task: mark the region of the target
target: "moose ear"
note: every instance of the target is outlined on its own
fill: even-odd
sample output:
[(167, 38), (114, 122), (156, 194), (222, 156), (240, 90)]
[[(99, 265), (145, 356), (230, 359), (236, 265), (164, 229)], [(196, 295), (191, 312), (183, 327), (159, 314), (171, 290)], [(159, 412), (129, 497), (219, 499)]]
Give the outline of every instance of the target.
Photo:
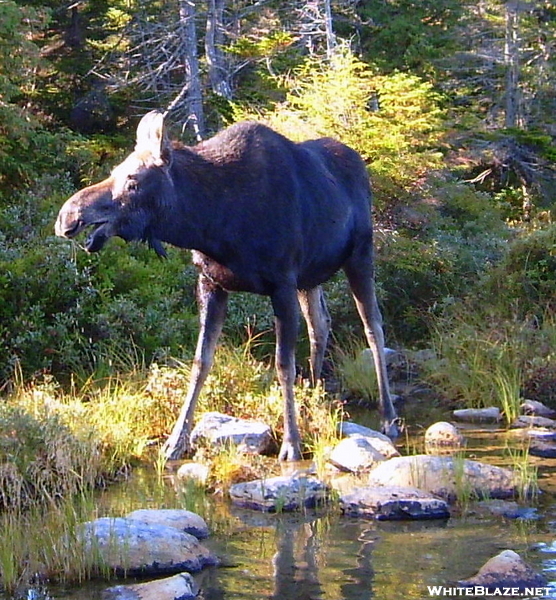
[(137, 127), (136, 144), (135, 151), (148, 150), (154, 158), (157, 165), (162, 166), (169, 162), (170, 154), (170, 145), (166, 135), (164, 124), (164, 114), (158, 111), (151, 111), (142, 118)]

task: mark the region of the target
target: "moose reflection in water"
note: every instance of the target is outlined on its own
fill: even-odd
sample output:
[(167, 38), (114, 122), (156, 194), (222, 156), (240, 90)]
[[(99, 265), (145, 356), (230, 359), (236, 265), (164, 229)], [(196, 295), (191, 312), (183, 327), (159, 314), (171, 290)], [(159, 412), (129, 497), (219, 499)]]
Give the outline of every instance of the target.
[[(234, 568), (208, 569), (195, 576), (205, 600), (220, 600), (229, 596), (235, 596), (232, 590), (242, 589), (241, 598), (267, 598), (271, 600), (301, 600), (335, 598), (370, 600), (375, 597), (373, 559), (378, 533), (372, 524), (368, 529), (365, 524), (350, 521), (347, 531), (343, 531), (336, 520), (316, 515), (260, 515), (255, 518), (247, 514), (244, 519), (235, 512), (244, 526), (252, 522), (251, 534), (246, 534), (245, 529), (240, 535), (241, 540), (231, 540), (218, 548), (218, 552), (233, 564)], [(341, 539), (329, 539), (338, 534)]]
[(199, 269), (198, 290), (201, 326), (189, 388), (179, 417), (165, 447), (167, 458), (178, 458), (190, 449), (190, 434), (196, 402), (213, 360), (217, 340), (222, 330), (229, 291), (246, 291), (269, 296), (275, 316), (276, 346), (276, 367), (284, 402), (284, 434), (279, 456), (283, 460), (301, 459), (301, 444), (294, 409), (295, 349), (300, 307), (308, 327), (310, 342), (310, 364), (313, 383), (319, 378), (329, 331), (329, 320), (320, 285), (342, 268), (347, 276), (373, 357), (378, 377), (383, 431), (392, 437), (398, 436), (397, 417), (390, 395), (386, 371), (382, 325), (374, 287), (371, 189), (365, 165), (357, 152), (330, 138), (295, 143), (258, 122), (240, 122), (192, 148), (170, 143), (165, 135), (163, 114), (153, 110), (139, 122), (135, 149), (105, 180), (77, 192), (61, 208), (56, 224), (56, 234), (72, 239), (87, 227), (92, 229), (84, 246), (89, 253), (99, 251), (110, 237), (145, 241), (160, 255), (166, 255), (162, 242), (193, 250), (193, 260)]

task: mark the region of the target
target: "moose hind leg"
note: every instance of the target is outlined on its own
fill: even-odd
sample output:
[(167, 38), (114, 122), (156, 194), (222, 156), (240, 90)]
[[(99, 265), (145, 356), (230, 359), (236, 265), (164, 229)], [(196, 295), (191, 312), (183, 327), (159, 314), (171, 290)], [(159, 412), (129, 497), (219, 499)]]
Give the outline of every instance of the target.
[(287, 461), (301, 460), (301, 440), (297, 424), (294, 398), (295, 364), (295, 348), (299, 318), (299, 306), (296, 296), (295, 288), (279, 288), (271, 297), (275, 318), (276, 344), (276, 369), (282, 393), (284, 406), (284, 434), (278, 460)]
[(331, 325), (331, 319), (327, 308), (323, 290), (320, 285), (310, 290), (298, 290), (298, 298), (302, 313), (307, 325), (310, 344), (310, 367), (311, 383), (314, 387), (321, 376), (324, 357)]
[(392, 439), (396, 439), (400, 433), (398, 428), (399, 420), (392, 399), (389, 388), (384, 348), (384, 337), (382, 325), (382, 319), (376, 296), (374, 281), (374, 274), (371, 245), (368, 249), (354, 253), (344, 268), (351, 288), (358, 312), (363, 323), (366, 339), (371, 350), (376, 371), (380, 398), (380, 407), (383, 431)]
[(200, 330), (187, 395), (171, 434), (164, 446), (164, 452), (167, 459), (178, 459), (191, 450), (190, 443), (190, 437), (195, 407), (201, 390), (212, 365), (217, 342), (221, 333), (226, 313), (228, 293), (200, 274), (198, 282), (198, 301), (200, 309)]

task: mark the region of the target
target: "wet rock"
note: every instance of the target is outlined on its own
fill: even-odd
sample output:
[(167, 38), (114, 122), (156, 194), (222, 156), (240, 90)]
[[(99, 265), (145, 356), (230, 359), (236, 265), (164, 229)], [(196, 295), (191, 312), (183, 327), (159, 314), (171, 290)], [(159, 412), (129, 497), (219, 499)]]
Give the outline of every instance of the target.
[(291, 476), (280, 476), (231, 485), (229, 493), (232, 501), (236, 506), (271, 512), (292, 511), (302, 508), (311, 508), (325, 501), (328, 497), (329, 487), (313, 475), (295, 474)]
[(546, 417), (530, 415), (520, 415), (511, 425), (512, 428), (543, 428), (552, 430), (556, 429), (556, 420), (551, 419)]
[(355, 436), (360, 437), (365, 437), (370, 445), (378, 452), (387, 459), (395, 456), (399, 456), (400, 454), (390, 439), (384, 434), (358, 424), (351, 422), (342, 422), (339, 427), (339, 433), (345, 437), (351, 437)]
[(507, 595), (494, 590), (501, 590), (504, 588), (518, 588), (521, 593), (526, 588), (533, 588), (546, 587), (547, 581), (543, 574), (537, 572), (524, 562), (522, 558), (517, 553), (512, 550), (505, 550), (488, 561), (481, 567), (476, 575), (468, 579), (457, 582), (460, 587), (471, 587), (480, 586), (487, 589), (489, 593), (494, 594)]
[(490, 516), (513, 519), (523, 518), (529, 509), (519, 506), (516, 502), (498, 499), (491, 500), (486, 500), (473, 503), (470, 512), (486, 517)]
[(387, 459), (372, 445), (369, 438), (359, 435), (354, 435), (340, 441), (333, 449), (328, 459), (329, 462), (341, 471), (357, 473), (368, 471), (379, 463)]
[(470, 422), (481, 422), (485, 423), (487, 422), (494, 423), (500, 421), (502, 417), (500, 409), (497, 407), (487, 407), (489, 408), (475, 409), (464, 409), (454, 410), (452, 414), (455, 420)]
[(425, 445), (427, 452), (434, 453), (435, 450), (448, 448), (456, 450), (464, 444), (464, 437), (454, 425), (448, 422), (440, 421), (431, 425), (425, 432)]
[(184, 462), (178, 469), (175, 476), (180, 480), (185, 481), (189, 480), (204, 486), (208, 479), (210, 471), (209, 467), (205, 464), (194, 462)]
[(556, 444), (539, 440), (531, 442), (529, 449), (529, 454), (535, 456), (546, 458), (556, 458)]
[(192, 577), (189, 573), (180, 573), (171, 577), (158, 580), (135, 584), (117, 586), (106, 589), (102, 595), (102, 600), (193, 600), (197, 597), (198, 589)]
[(165, 525), (153, 525), (133, 519), (119, 518), (101, 518), (82, 524), (82, 534), (91, 551), (98, 554), (100, 560), (118, 574), (139, 575), (157, 575), (183, 572), (181, 571), (196, 572), (205, 567), (218, 564), (218, 559), (192, 535)]
[(191, 511), (180, 509), (140, 509), (132, 512), (127, 515), (126, 519), (134, 519), (152, 525), (164, 525), (178, 529), (194, 536), (200, 540), (209, 536), (209, 529), (204, 519), (197, 514)]
[(411, 520), (444, 519), (450, 516), (448, 506), (444, 500), (417, 489), (396, 487), (362, 487), (354, 490), (350, 493), (340, 497), (340, 506), (345, 515), (380, 520)]
[(556, 411), (548, 407), (542, 403), (538, 401), (527, 399), (520, 406), (523, 415), (528, 415), (539, 416), (547, 418), (554, 418), (556, 415)]
[(380, 464), (369, 473), (368, 485), (375, 485), (409, 487), (417, 488), (451, 501), (462, 495), (472, 495), (484, 498), (504, 498), (512, 496), (515, 492), (513, 474), (510, 470), (470, 460), (443, 456), (415, 455), (416, 456), (396, 457), (388, 460)]
[(273, 440), (271, 430), (269, 426), (261, 422), (242, 419), (216, 412), (210, 412), (203, 415), (191, 433), (191, 439), (194, 444), (204, 439), (215, 445), (232, 444), (237, 446), (240, 451), (252, 454), (260, 454), (269, 450)]

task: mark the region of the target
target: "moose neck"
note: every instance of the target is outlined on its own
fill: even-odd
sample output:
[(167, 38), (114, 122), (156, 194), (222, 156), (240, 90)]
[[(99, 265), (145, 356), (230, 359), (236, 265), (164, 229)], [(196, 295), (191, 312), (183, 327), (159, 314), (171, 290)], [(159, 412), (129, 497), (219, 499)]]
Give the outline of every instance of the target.
[(172, 183), (171, 190), (159, 199), (158, 214), (155, 220), (156, 224), (153, 228), (153, 234), (156, 239), (184, 249), (197, 250), (217, 260), (224, 259), (222, 250), (226, 235), (228, 218), (225, 203), (221, 201), (224, 184), (221, 180), (221, 169), (210, 161), (205, 160), (190, 148), (174, 151), (174, 159), (169, 173)]

